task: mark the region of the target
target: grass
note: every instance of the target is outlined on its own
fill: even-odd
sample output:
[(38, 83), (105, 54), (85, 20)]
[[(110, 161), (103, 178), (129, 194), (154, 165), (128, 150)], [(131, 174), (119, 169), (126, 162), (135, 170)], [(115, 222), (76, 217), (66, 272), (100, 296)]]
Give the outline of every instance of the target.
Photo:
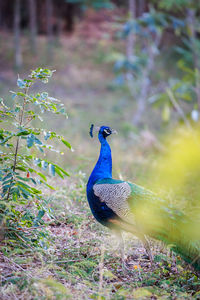
[(45, 229), (48, 234), (47, 242), (49, 246), (36, 249), (12, 248), (5, 240), (2, 244), (0, 268), (1, 266), (1, 299), (118, 299), (192, 299), (198, 299), (199, 281), (197, 275), (182, 262), (179, 257), (175, 257), (159, 243), (152, 241), (151, 245), (154, 255), (154, 261), (152, 269), (140, 241), (125, 233), (127, 263), (130, 271), (123, 271), (116, 238), (106, 229), (94, 221), (85, 199), (85, 177), (82, 173), (62, 182), (56, 181), (57, 191), (53, 194), (48, 194), (47, 201), (53, 212), (52, 217), (46, 216), (44, 220), (47, 225)]

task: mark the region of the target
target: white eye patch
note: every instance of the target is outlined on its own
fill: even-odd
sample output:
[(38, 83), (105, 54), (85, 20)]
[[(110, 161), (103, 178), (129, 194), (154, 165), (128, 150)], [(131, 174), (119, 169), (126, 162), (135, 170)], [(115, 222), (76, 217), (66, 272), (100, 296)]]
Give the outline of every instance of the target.
[(111, 134), (109, 133), (111, 132), (106, 129), (104, 129), (104, 132), (107, 134)]

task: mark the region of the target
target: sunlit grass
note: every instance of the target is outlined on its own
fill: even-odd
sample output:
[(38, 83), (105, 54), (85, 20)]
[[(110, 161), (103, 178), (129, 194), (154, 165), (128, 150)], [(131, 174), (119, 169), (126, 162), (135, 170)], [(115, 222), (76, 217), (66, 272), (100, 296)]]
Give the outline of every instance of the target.
[[(52, 209), (53, 218), (44, 217), (49, 233), (50, 246), (47, 250), (38, 249), (34, 251), (30, 249), (24, 250), (17, 249), (13, 250), (3, 248), (1, 267), (3, 268), (1, 292), (2, 299), (14, 299), (19, 296), (23, 299), (75, 299), (79, 300), (86, 299), (98, 299), (99, 295), (100, 273), (102, 267), (102, 283), (101, 295), (102, 299), (124, 299), (135, 298), (144, 299), (144, 297), (183, 297), (190, 300), (193, 294), (198, 293), (198, 278), (194, 273), (186, 269), (179, 258), (169, 257), (169, 250), (164, 248), (161, 244), (155, 242), (151, 245), (155, 258), (153, 270), (149, 266), (149, 261), (144, 258), (144, 248), (138, 239), (133, 238), (129, 235), (124, 236), (126, 243), (125, 251), (131, 272), (127, 273), (123, 271), (117, 241), (110, 231), (98, 224), (93, 218), (85, 198), (85, 184), (86, 178), (81, 175), (67, 179), (63, 182), (53, 180), (57, 188), (56, 192), (46, 194), (49, 205)], [(104, 248), (103, 263), (100, 268), (102, 250), (102, 244)]]

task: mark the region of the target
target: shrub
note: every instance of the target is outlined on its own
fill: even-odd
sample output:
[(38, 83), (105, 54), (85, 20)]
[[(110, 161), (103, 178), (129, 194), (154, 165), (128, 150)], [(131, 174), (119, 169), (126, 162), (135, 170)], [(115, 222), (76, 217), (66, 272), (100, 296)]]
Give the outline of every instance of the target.
[(40, 81), (46, 84), (55, 71), (39, 68), (35, 70), (25, 79), (18, 78), (17, 83), (18, 91), (12, 93), (13, 104), (10, 108), (5, 105), (3, 99), (0, 99), (0, 114), (3, 129), (0, 129), (0, 155), (0, 187), (1, 191), (0, 210), (1, 239), (7, 239), (7, 242), (12, 241), (21, 243), (24, 245), (32, 244), (36, 246), (44, 239), (44, 232), (39, 228), (43, 222), (42, 218), (48, 209), (45, 205), (45, 199), (42, 192), (42, 185), (46, 185), (49, 189), (55, 189), (47, 183), (47, 169), (52, 177), (56, 174), (62, 178), (68, 174), (65, 170), (53, 162), (51, 162), (45, 157), (48, 157), (48, 150), (53, 151), (60, 152), (51, 145), (47, 144), (48, 140), (55, 139), (60, 141), (69, 148), (71, 148), (70, 144), (61, 136), (55, 132), (33, 127), (33, 120), (37, 118), (41, 121), (41, 114), (47, 113), (60, 114), (66, 115), (64, 105), (58, 100), (49, 96), (47, 92), (31, 94), (30, 91), (35, 82)]

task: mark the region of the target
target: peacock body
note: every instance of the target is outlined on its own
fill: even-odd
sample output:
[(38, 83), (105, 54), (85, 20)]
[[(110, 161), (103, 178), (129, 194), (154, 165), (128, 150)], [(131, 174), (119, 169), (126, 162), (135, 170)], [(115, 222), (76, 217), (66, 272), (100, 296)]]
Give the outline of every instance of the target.
[(175, 252), (182, 256), (185, 261), (193, 265), (198, 270), (200, 270), (200, 241), (197, 239), (191, 239), (191, 234), (186, 230), (191, 222), (183, 213), (172, 207), (166, 204), (166, 202), (150, 191), (138, 185), (125, 181), (117, 180), (112, 178), (112, 160), (111, 149), (106, 138), (114, 132), (109, 126), (102, 126), (99, 130), (98, 136), (101, 146), (99, 158), (89, 178), (87, 185), (87, 198), (92, 212), (97, 221), (103, 225), (119, 231), (123, 230), (134, 234), (144, 241), (144, 234), (162, 241), (166, 244), (170, 245)]

